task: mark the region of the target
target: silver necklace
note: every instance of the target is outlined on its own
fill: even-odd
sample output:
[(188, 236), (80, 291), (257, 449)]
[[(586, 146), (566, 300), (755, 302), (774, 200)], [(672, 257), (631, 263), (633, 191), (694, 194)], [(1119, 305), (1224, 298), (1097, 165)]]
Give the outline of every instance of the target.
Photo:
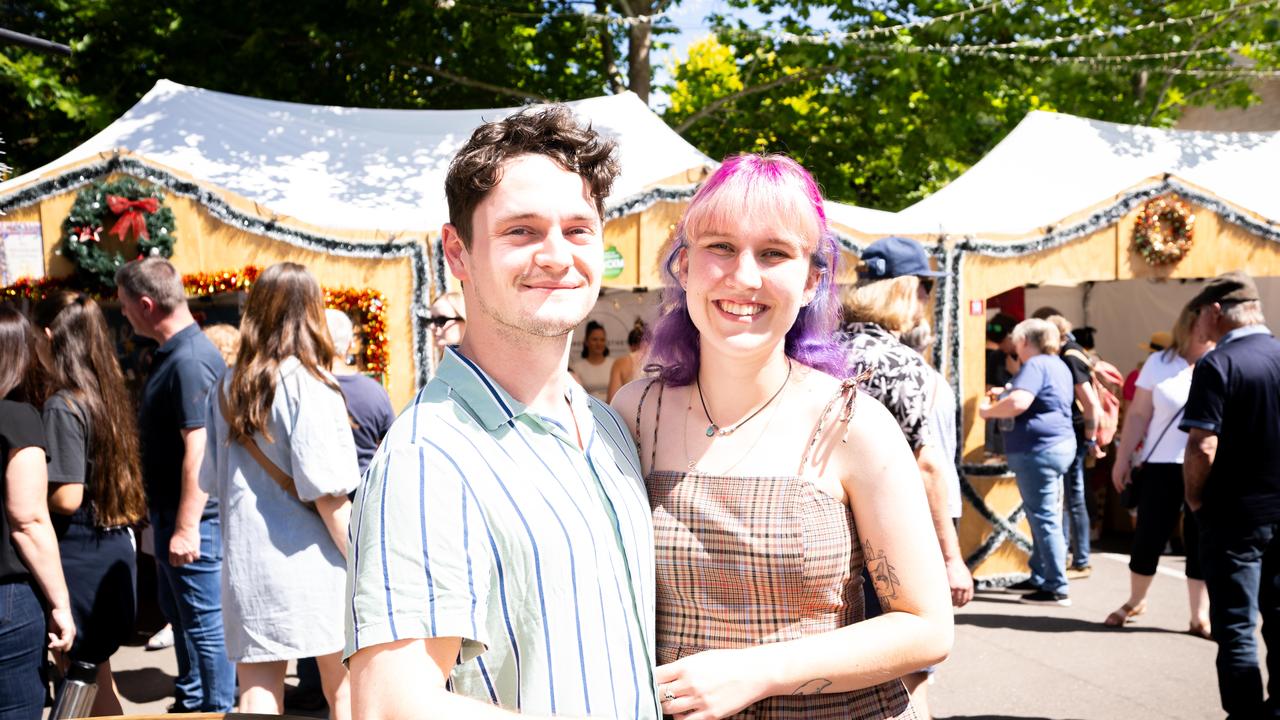
[(786, 387), (791, 376), (792, 368), (791, 358), (787, 357), (787, 373), (784, 381), (775, 393), (762, 405), (744, 419), (728, 427), (721, 427), (710, 417), (709, 410), (702, 392), (699, 380), (695, 379), (695, 384), (704, 414), (709, 424), (705, 431), (706, 437), (723, 436), (728, 436), (754, 418), (775, 401)]

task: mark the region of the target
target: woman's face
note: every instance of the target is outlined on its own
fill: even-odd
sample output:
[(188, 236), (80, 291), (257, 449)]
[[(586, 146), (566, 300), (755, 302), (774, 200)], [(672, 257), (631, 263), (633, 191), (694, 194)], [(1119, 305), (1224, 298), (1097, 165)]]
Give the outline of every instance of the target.
[(595, 359), (603, 358), (607, 345), (607, 337), (604, 328), (596, 328), (588, 333), (585, 341), (588, 354), (588, 358)]
[(430, 307), (431, 316), (434, 320), (431, 325), (431, 329), (433, 342), (438, 349), (461, 343), (465, 330), (465, 321), (451, 304), (444, 300), (439, 300)]
[(748, 228), (718, 229), (691, 238), (679, 259), (678, 275), (685, 286), (690, 317), (699, 331), (703, 351), (713, 350), (736, 356), (769, 354), (783, 343), (802, 306), (813, 299), (820, 275), (810, 262), (811, 243), (778, 221)]

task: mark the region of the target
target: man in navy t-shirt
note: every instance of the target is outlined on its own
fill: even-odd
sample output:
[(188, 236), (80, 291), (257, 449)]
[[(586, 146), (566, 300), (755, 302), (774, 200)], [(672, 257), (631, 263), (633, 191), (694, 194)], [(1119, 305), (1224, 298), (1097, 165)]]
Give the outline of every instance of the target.
[(147, 258), (122, 265), (115, 277), (122, 312), (136, 332), (159, 343), (138, 409), (143, 476), (155, 539), (159, 603), (174, 632), (178, 669), (173, 710), (180, 712), (226, 712), (233, 709), (236, 673), (225, 651), (221, 609), (221, 539), (218, 511), (197, 483), (204, 454), (206, 393), (226, 369), (222, 356), (202, 332), (188, 309), (181, 278), (172, 264), (161, 258)]
[[(1280, 625), (1280, 593), (1276, 592), (1277, 564), (1280, 560), (1280, 342), (1267, 330), (1257, 289), (1249, 275), (1235, 271), (1212, 279), (1190, 305), (1199, 311), (1195, 330), (1219, 344), (1197, 363), (1181, 428), (1189, 433), (1184, 465), (1186, 500), (1201, 525), (1201, 556), (1209, 595), (1212, 633), (1218, 645), (1217, 668), (1222, 706), (1232, 718), (1280, 717), (1280, 699), (1264, 697), (1255, 639), (1255, 606), (1262, 617), (1264, 642)], [(1280, 679), (1280, 648), (1268, 649), (1268, 675)]]

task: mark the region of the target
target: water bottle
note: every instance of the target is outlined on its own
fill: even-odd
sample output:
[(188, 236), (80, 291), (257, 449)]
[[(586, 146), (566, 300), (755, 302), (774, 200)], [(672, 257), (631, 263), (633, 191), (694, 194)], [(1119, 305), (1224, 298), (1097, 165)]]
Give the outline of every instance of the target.
[(97, 666), (83, 661), (72, 661), (63, 680), (54, 707), (50, 716), (50, 720), (64, 720), (89, 717), (97, 690), (96, 680)]

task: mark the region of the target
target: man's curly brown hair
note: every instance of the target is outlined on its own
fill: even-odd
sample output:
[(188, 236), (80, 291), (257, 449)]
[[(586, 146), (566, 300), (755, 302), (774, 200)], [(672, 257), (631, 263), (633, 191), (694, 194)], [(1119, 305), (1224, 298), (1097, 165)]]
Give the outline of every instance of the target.
[(455, 226), (465, 246), (470, 250), (472, 239), (472, 221), (475, 208), (500, 181), (503, 163), (522, 155), (532, 154), (548, 156), (563, 168), (581, 176), (588, 184), (598, 212), (603, 221), (605, 200), (620, 169), (615, 153), (616, 143), (601, 136), (590, 127), (582, 127), (567, 106), (558, 104), (524, 110), (505, 119), (481, 125), (456, 155), (450, 165), (445, 181), (445, 189), (451, 223)]

